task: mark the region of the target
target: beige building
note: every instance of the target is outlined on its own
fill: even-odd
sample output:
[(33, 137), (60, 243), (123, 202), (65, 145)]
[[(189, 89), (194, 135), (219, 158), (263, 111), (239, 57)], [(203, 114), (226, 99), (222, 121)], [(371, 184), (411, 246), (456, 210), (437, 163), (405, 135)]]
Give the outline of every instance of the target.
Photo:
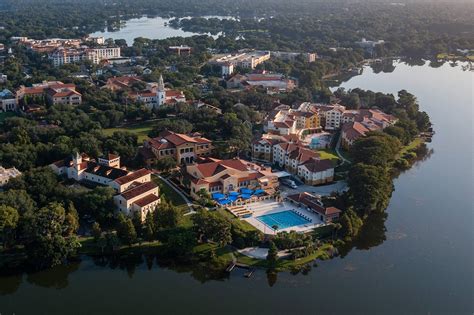
[(183, 181), (190, 189), (191, 197), (198, 198), (197, 193), (202, 190), (208, 193), (226, 193), (238, 190), (242, 188), (257, 189), (263, 189), (269, 194), (273, 194), (279, 186), (278, 177), (272, 173), (271, 168), (264, 167), (241, 159), (220, 160), (212, 158), (203, 163), (187, 165), (183, 177)]
[(80, 182), (86, 182), (112, 187), (117, 193), (113, 198), (117, 209), (127, 215), (131, 215), (138, 210), (142, 219), (144, 219), (149, 211), (154, 211), (156, 207), (160, 202), (158, 186), (151, 179), (151, 172), (145, 169), (141, 169), (136, 171), (129, 171), (120, 165), (120, 157), (113, 154), (98, 158), (97, 162), (84, 154), (76, 154), (71, 157), (52, 163), (49, 167), (58, 175), (62, 175)]
[(143, 156), (147, 164), (150, 164), (154, 161), (162, 159), (166, 157), (171, 157), (180, 164), (187, 164), (192, 163), (199, 157), (209, 156), (214, 148), (211, 141), (203, 137), (199, 133), (188, 135), (175, 133), (170, 131), (164, 131), (157, 137), (145, 141), (143, 149), (141, 151)]

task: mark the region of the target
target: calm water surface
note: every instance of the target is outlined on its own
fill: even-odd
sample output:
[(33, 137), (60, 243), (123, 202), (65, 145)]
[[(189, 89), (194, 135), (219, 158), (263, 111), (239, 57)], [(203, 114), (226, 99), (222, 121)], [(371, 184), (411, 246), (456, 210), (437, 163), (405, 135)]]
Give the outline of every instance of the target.
[(0, 278), (0, 314), (64, 314), (68, 313), (101, 314), (159, 313), (164, 314), (206, 314), (213, 313), (234, 314), (304, 314), (330, 313), (393, 314), (413, 313), (430, 314), (473, 314), (473, 191), (473, 73), (447, 64), (439, 68), (424, 66), (409, 66), (399, 62), (392, 73), (373, 73), (370, 68), (365, 68), (363, 74), (341, 84), (346, 88), (361, 88), (394, 93), (401, 89), (406, 89), (418, 96), (421, 107), (430, 114), (437, 133), (429, 147), (434, 151), (428, 158), (397, 178), (386, 221), (376, 219), (370, 230), (364, 232), (364, 239), (344, 257), (321, 263), (305, 274), (279, 273), (276, 279), (259, 271), (250, 280), (237, 273), (221, 280), (209, 280), (209, 276), (196, 270), (192, 271), (160, 266), (156, 262), (133, 259), (129, 261), (105, 266), (88, 258), (80, 263), (30, 275)]
[[(119, 39), (125, 39), (128, 45), (132, 45), (135, 38), (142, 37), (152, 39), (164, 39), (172, 37), (190, 37), (196, 35), (204, 35), (199, 33), (185, 31), (173, 28), (167, 25), (172, 18), (152, 17), (147, 17), (143, 17), (127, 20), (125, 26), (116, 31), (110, 31), (96, 32), (89, 35), (94, 37), (98, 36), (102, 36), (106, 38)], [(234, 17), (226, 16), (203, 16), (203, 18), (234, 19)], [(219, 34), (213, 34), (207, 33), (205, 34), (216, 38)]]

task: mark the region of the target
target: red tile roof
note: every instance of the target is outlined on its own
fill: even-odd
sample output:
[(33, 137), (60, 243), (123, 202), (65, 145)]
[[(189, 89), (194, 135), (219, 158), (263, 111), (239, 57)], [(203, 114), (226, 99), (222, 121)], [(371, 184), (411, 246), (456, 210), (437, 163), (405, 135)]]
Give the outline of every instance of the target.
[(306, 206), (318, 213), (324, 215), (329, 215), (338, 213), (343, 212), (339, 209), (334, 207), (329, 207), (327, 208), (321, 205), (320, 200), (314, 196), (306, 192), (303, 192), (303, 193), (291, 195), (286, 198), (293, 200)]
[(143, 207), (155, 202), (159, 200), (160, 198), (153, 194), (150, 194), (134, 202), (133, 203), (140, 207)]
[(147, 175), (151, 174), (151, 171), (143, 168), (141, 169), (136, 171), (132, 173), (122, 177), (115, 179), (115, 183), (116, 182), (121, 185), (128, 183), (129, 183)]
[(148, 182), (146, 183), (140, 184), (122, 193), (121, 195), (124, 199), (129, 200), (145, 193), (158, 187), (154, 182)]

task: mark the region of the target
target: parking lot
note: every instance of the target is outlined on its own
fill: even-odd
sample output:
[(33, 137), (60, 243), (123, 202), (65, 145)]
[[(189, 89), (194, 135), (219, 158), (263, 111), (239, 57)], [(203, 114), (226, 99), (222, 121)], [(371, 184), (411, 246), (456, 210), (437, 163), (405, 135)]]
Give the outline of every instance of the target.
[(280, 190), (283, 197), (293, 194), (301, 193), (306, 192), (323, 196), (327, 196), (334, 192), (343, 192), (348, 189), (346, 181), (338, 181), (331, 184), (319, 186), (315, 186), (305, 185), (304, 184), (300, 185), (295, 189), (289, 187), (282, 184), (280, 184)]

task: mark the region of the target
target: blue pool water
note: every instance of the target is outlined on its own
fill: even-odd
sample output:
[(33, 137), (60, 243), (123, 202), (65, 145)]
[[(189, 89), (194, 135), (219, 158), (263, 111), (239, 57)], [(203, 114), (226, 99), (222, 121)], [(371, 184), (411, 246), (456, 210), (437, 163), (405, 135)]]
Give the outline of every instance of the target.
[(255, 218), (266, 225), (271, 228), (276, 225), (278, 226), (278, 229), (283, 229), (295, 226), (303, 225), (311, 222), (297, 214), (294, 211), (289, 210), (285, 211), (261, 216)]

